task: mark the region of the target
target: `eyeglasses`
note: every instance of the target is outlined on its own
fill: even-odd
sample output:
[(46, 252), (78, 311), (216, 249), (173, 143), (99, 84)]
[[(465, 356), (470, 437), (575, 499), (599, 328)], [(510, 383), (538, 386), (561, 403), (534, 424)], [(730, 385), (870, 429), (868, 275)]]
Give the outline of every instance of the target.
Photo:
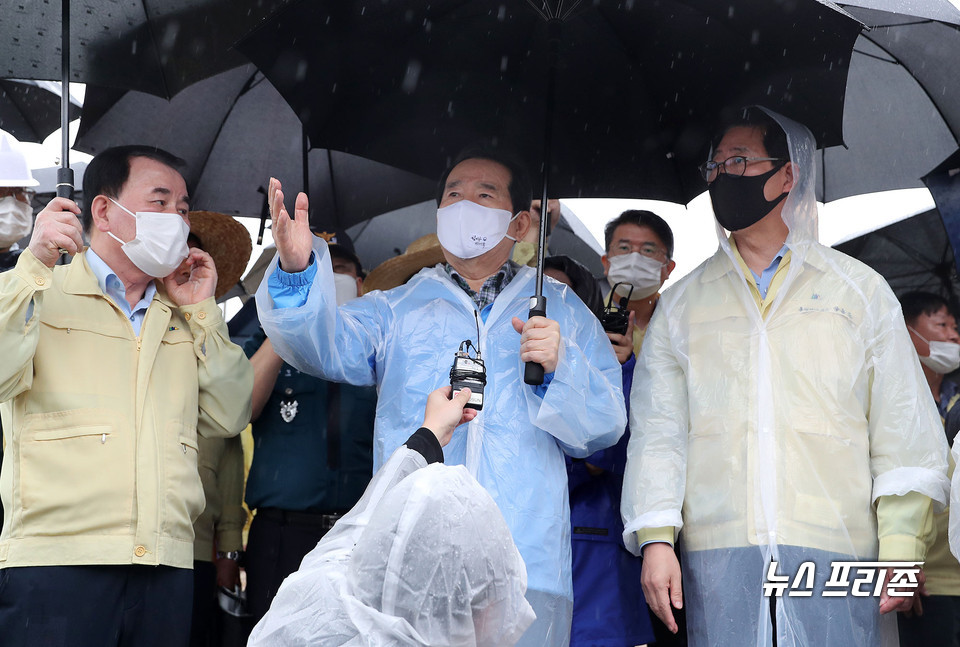
[(770, 161), (785, 161), (780, 158), (756, 157), (732, 156), (722, 162), (708, 161), (698, 167), (702, 176), (708, 183), (712, 183), (718, 175), (722, 166), (724, 173), (734, 176), (743, 176), (747, 167), (747, 162)]
[(35, 190), (29, 188), (17, 187), (0, 187), (0, 198), (5, 197), (12, 196), (20, 200), (31, 204), (36, 194)]
[(617, 251), (616, 255), (625, 254), (633, 252), (637, 252), (648, 257), (657, 259), (662, 257), (666, 257), (666, 251), (656, 244), (651, 242), (646, 242), (639, 245), (634, 245), (627, 241), (623, 240), (616, 243), (613, 247), (613, 251)]

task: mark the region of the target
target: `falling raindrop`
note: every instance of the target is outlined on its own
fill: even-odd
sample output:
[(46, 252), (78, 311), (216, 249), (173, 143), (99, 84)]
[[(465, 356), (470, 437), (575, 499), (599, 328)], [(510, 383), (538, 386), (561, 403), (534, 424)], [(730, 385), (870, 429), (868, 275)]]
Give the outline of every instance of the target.
[(751, 43), (752, 45), (756, 45), (759, 43), (760, 39), (760, 32), (758, 29), (754, 29), (751, 33)]
[(506, 7), (502, 3), (499, 7), (497, 15), (497, 19), (500, 23), (504, 21), (506, 17)]
[(507, 70), (508, 64), (508, 56), (504, 55), (503, 57), (502, 55), (500, 70), (501, 72), (505, 72)]
[(307, 61), (302, 60), (298, 62), (297, 67), (295, 73), (295, 77), (296, 81), (301, 82), (305, 80), (307, 75), (307, 71), (308, 65)]
[(404, 93), (409, 94), (413, 93), (417, 87), (422, 69), (422, 65), (421, 62), (415, 59), (411, 59), (408, 63), (405, 72), (404, 77), (401, 82), (401, 89)]
[(179, 21), (171, 21), (167, 26), (163, 34), (160, 46), (160, 52), (169, 52), (173, 51), (176, 45), (177, 36), (179, 32), (180, 26)]

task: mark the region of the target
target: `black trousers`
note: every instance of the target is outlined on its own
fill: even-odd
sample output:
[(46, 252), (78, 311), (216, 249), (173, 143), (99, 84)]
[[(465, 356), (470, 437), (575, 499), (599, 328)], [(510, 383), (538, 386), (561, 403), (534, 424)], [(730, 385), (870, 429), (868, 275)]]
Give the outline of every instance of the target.
[(183, 647), (188, 644), (192, 609), (193, 574), (191, 570), (162, 566), (132, 566), (58, 566), (5, 568), (0, 570), (0, 639), (4, 647)]
[(906, 617), (903, 613), (898, 614), (898, 625), (901, 647), (960, 647), (960, 596), (934, 595), (922, 598), (923, 616)]
[(219, 619), (220, 610), (217, 600), (216, 568), (212, 562), (195, 560), (193, 573), (194, 579), (192, 619), (190, 637), (190, 647), (219, 647), (220, 624)]
[(247, 604), (255, 625), (265, 614), (284, 579), (298, 569), (304, 556), (311, 551), (328, 530), (320, 525), (271, 518), (258, 514), (251, 523), (244, 560), (247, 579)]

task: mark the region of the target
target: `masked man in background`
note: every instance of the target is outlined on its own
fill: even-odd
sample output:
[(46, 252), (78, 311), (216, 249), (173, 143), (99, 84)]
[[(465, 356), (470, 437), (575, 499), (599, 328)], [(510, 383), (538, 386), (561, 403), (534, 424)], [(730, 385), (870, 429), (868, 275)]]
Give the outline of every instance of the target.
[(31, 204), (34, 193), (33, 188), (39, 183), (32, 177), (25, 156), (12, 148), (6, 136), (0, 136), (0, 272), (14, 267), (21, 250), (13, 247), (16, 243), (30, 234), (33, 224), (33, 210)]
[[(709, 185), (721, 245), (716, 254), (663, 295), (646, 334), (632, 389), (630, 441), (622, 507), (627, 547), (644, 557), (642, 585), (651, 608), (675, 631), (671, 609), (686, 605), (689, 645), (865, 646), (880, 645), (880, 614), (910, 607), (910, 597), (891, 597), (885, 586), (880, 597), (822, 596), (834, 561), (866, 560), (923, 562), (933, 523), (933, 503), (947, 500), (946, 449), (942, 428), (893, 293), (879, 275), (857, 261), (816, 242), (814, 141), (807, 128), (767, 110), (753, 109), (723, 131), (702, 171)], [(767, 574), (786, 575), (792, 583), (803, 562), (815, 564), (815, 580), (810, 596), (765, 596)], [(682, 525), (683, 583), (672, 543)]]
[[(960, 426), (960, 387), (946, 375), (960, 369), (960, 339), (955, 320), (945, 299), (935, 294), (924, 292), (908, 292), (899, 297), (903, 314), (932, 396), (940, 414), (948, 444), (952, 446)], [(950, 552), (948, 542), (948, 511), (935, 514), (936, 538), (929, 548), (924, 566), (926, 592), (930, 595), (915, 599), (913, 609), (899, 614), (898, 625), (901, 647), (960, 647), (960, 563)], [(951, 458), (950, 475), (954, 473), (955, 465)]]
[[(306, 195), (298, 195), (294, 220), (285, 211), (279, 183), (272, 180), (269, 192), (278, 257), (256, 295), (262, 324), (280, 356), (301, 370), (353, 384), (378, 384), (379, 394), (374, 440), (374, 468), (378, 468), (416, 426), (428, 393), (448, 382), (455, 352), (466, 339), (481, 351), (487, 379), (481, 413), (444, 449), (447, 464), (463, 464), (490, 493), (504, 515), (529, 572), (528, 598), (538, 618), (521, 640), (520, 645), (565, 645), (569, 639), (572, 600), (569, 514), (563, 453), (582, 458), (617, 441), (626, 426), (619, 367), (598, 322), (576, 295), (557, 283), (545, 282), (549, 318), (527, 317), (536, 272), (509, 261), (514, 241), (522, 238), (529, 226), (530, 185), (523, 168), (498, 152), (477, 150), (462, 154), (439, 182), (437, 233), (447, 263), (423, 270), (402, 286), (386, 292), (375, 291), (337, 309), (331, 268), (325, 243), (309, 234)], [(544, 385), (535, 388), (522, 382), (527, 360), (544, 365)]]

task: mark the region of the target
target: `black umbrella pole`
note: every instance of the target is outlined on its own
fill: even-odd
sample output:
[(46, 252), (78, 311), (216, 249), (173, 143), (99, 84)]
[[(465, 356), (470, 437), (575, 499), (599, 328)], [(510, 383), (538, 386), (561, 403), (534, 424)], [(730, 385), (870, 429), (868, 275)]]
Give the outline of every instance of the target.
[[(538, 239), (535, 295), (531, 298), (528, 318), (536, 316), (546, 317), (546, 301), (542, 289), (546, 236), (549, 218), (548, 201), (548, 189), (550, 169), (552, 130), (554, 110), (554, 101), (556, 73), (559, 55), (560, 32), (562, 21), (554, 17), (547, 22), (548, 33), (549, 61), (547, 75), (544, 152), (543, 153), (543, 178)], [(527, 385), (542, 385), (544, 377), (543, 365), (528, 361), (525, 366), (524, 380)]]
[(57, 173), (57, 196), (72, 199), (74, 188), (74, 175), (69, 163), (70, 136), (69, 130), (70, 86), (70, 0), (62, 0), (62, 36), (61, 83), (61, 165)]

